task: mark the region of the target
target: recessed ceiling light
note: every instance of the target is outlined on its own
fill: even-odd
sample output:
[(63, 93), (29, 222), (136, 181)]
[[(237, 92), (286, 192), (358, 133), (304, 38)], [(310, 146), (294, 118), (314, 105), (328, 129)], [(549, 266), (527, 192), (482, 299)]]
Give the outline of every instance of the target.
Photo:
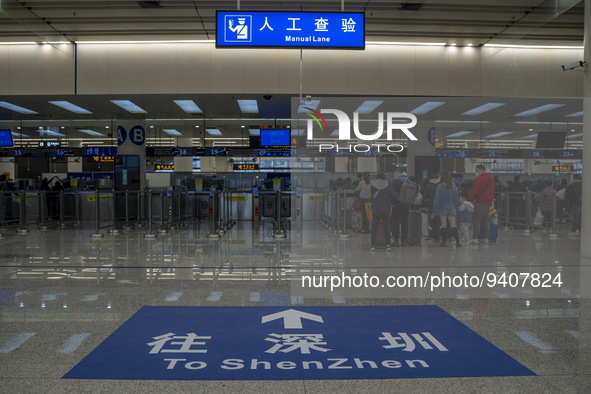
[(316, 110), (320, 104), (321, 100), (307, 100), (307, 101), (300, 103), (300, 105), (298, 109), (298, 113), (307, 113), (310, 111), (309, 110), (305, 108), (310, 108)]
[(495, 109), (504, 105), (506, 105), (506, 103), (488, 103), (472, 109), (463, 113), (462, 115), (478, 115), (491, 110)]
[(219, 129), (211, 128), (206, 128), (206, 131), (209, 135), (214, 136), (222, 136), (222, 134), (220, 130)]
[(385, 101), (369, 100), (365, 100), (354, 112), (361, 114), (369, 114), (373, 112), (376, 108), (384, 102)]
[(92, 114), (92, 112), (78, 106), (67, 101), (50, 101), (48, 102), (52, 104), (77, 114)]
[(489, 135), (484, 138), (495, 138), (511, 134), (514, 132), (503, 131), (505, 132), (500, 132)]
[(446, 138), (455, 138), (467, 135), (473, 133), (473, 131), (460, 131), (446, 136)]
[(444, 102), (426, 102), (420, 106), (410, 111), (410, 113), (415, 114), (424, 114), (446, 103)]
[(182, 136), (182, 133), (181, 133), (175, 129), (162, 129), (162, 131), (172, 136)]
[(257, 113), (259, 112), (258, 108), (258, 104), (256, 100), (237, 100), (239, 106), (242, 113)]
[(514, 115), (515, 116), (529, 116), (534, 115), (551, 110), (557, 108), (564, 106), (566, 104), (547, 104), (525, 111), (524, 111)]
[(38, 112), (16, 105), (4, 101), (0, 101), (0, 107), (2, 107), (23, 114), (38, 114)]
[(574, 113), (573, 113), (565, 116), (569, 117), (582, 117), (583, 115), (583, 111), (578, 112)]
[(86, 134), (93, 136), (105, 136), (105, 135), (99, 132), (93, 131), (95, 130), (84, 129), (80, 129), (77, 131), (79, 131)]
[(38, 130), (39, 133), (44, 134), (61, 137), (65, 137), (65, 135), (61, 133), (51, 130), (45, 129), (42, 129)]
[(573, 134), (566, 136), (568, 137), (565, 137), (569, 139), (583, 136), (583, 133), (579, 133), (575, 134)]
[(131, 113), (147, 113), (147, 111), (146, 111), (129, 100), (111, 100), (112, 103), (118, 106)]
[(199, 114), (203, 113), (202, 111), (193, 100), (174, 100), (175, 103), (184, 111), (188, 113), (195, 113)]

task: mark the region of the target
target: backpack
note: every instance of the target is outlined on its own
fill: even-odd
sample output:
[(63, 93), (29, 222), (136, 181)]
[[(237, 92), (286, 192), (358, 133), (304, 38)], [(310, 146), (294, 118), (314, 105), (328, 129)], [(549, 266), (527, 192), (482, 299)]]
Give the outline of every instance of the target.
[(410, 182), (403, 182), (400, 188), (399, 197), (399, 202), (403, 204), (409, 205), (413, 205), (415, 202), (415, 198), (418, 192), (418, 185), (414, 183)]

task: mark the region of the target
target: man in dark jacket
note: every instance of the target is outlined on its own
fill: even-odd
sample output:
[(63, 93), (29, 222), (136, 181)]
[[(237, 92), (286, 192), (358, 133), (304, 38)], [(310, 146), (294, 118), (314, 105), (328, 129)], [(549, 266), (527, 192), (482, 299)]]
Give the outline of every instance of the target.
[(393, 189), (385, 179), (385, 173), (378, 173), (376, 179), (372, 184), (371, 189), (372, 215), (371, 248), (374, 249), (376, 241), (378, 228), (381, 219), (383, 224), (386, 240), (386, 247), (390, 247), (390, 228), (389, 224), (390, 218), (390, 210), (393, 203), (398, 199)]
[(410, 205), (400, 202), (399, 196), (402, 188), (403, 183), (410, 181), (406, 174), (400, 169), (396, 169), (394, 172), (394, 180), (392, 183), (392, 187), (397, 199), (394, 203), (392, 215), (392, 235), (394, 239), (394, 244), (397, 245), (403, 246), (407, 240), (408, 236), (409, 222), (409, 211)]
[(580, 233), (581, 225), (582, 197), (582, 178), (580, 174), (573, 174), (573, 182), (566, 188), (565, 193), (565, 200), (568, 207), (570, 216), (572, 223), (571, 227), (572, 235), (577, 235)]
[(473, 228), (473, 237), (467, 244), (474, 245), (479, 243), (479, 237), (481, 236), (482, 243), (488, 243), (489, 227), (489, 215), (491, 204), (493, 203), (496, 187), (496, 182), (490, 175), (486, 173), (485, 165), (479, 164), (476, 168), (477, 177), (474, 181), (467, 200), (474, 203), (474, 209), (472, 222)]
[(440, 233), (439, 235), (440, 220), (438, 216), (433, 215), (433, 203), (434, 203), (437, 186), (439, 183), (439, 176), (436, 174), (432, 174), (430, 177), (428, 182), (425, 187), (425, 191), (423, 199), (429, 211), (429, 219), (428, 223), (429, 233), (429, 239), (435, 240), (439, 239)]

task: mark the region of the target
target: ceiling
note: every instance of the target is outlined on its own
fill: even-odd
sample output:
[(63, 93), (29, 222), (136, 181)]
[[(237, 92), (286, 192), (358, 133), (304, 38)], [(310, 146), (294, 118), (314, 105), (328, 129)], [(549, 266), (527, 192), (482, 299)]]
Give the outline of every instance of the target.
[[(217, 138), (219, 144), (248, 144), (249, 130), (265, 126), (289, 126), (303, 134), (308, 117), (304, 112), (292, 118), (291, 113), (296, 113), (299, 99), (288, 95), (261, 96), (257, 95), (234, 96), (222, 95), (129, 95), (121, 98), (130, 100), (145, 110), (146, 114), (132, 114), (112, 103), (110, 96), (78, 96), (0, 96), (0, 101), (6, 101), (37, 112), (39, 114), (19, 115), (16, 120), (12, 115), (13, 111), (0, 108), (0, 119), (9, 119), (0, 121), (0, 128), (11, 128), (24, 136), (16, 139), (23, 142), (61, 137), (48, 135), (44, 130), (58, 132), (68, 139), (84, 139), (90, 144), (98, 137), (90, 137), (79, 130), (88, 129), (101, 133), (105, 143), (113, 142), (112, 131), (119, 120), (132, 119), (142, 119), (146, 126), (149, 138), (171, 145), (170, 137), (164, 130), (175, 129), (185, 138), (214, 139), (205, 129), (216, 128), (223, 134)], [(581, 143), (583, 123), (582, 113), (583, 101), (579, 98), (505, 98), (475, 97), (313, 97), (318, 109), (338, 108), (351, 116), (368, 99), (382, 103), (368, 114), (360, 114), (360, 128), (366, 135), (377, 129), (378, 112), (410, 112), (417, 115), (419, 132), (424, 132), (431, 127), (436, 127), (438, 139), (460, 132), (470, 132), (454, 138), (457, 142), (488, 140), (492, 142), (504, 140), (514, 140), (509, 146), (518, 147), (517, 141), (524, 144), (533, 144), (532, 134), (545, 131), (564, 131), (573, 136), (569, 141)], [(93, 113), (78, 115), (49, 103), (49, 100), (60, 100), (72, 102)], [(173, 100), (193, 100), (202, 110), (203, 114), (187, 114)], [(242, 113), (238, 104), (239, 98), (257, 101), (258, 113)], [(335, 116), (326, 114), (330, 133), (315, 134), (315, 139), (327, 138), (338, 126)], [(493, 108), (476, 115), (465, 113), (488, 103), (496, 103)], [(423, 113), (416, 108), (430, 102), (440, 103), (436, 107)], [(535, 115), (522, 112), (549, 105), (554, 106)], [(489, 137), (497, 133), (505, 133), (505, 136)]]
[(489, 43), (501, 43), (583, 45), (584, 13), (583, 0), (499, 0), (488, 2), (477, 0), (425, 0), (413, 3), (381, 0), (352, 1), (348, 0), (306, 0), (302, 1), (242, 0), (233, 1), (173, 0), (148, 1), (116, 0), (108, 1), (76, 0), (1, 0), (0, 41), (29, 41), (39, 39), (47, 41), (134, 40), (215, 39), (215, 10), (236, 10), (239, 4), (242, 10), (309, 11), (341, 11), (341, 7), (350, 12), (366, 12), (366, 40), (371, 41), (430, 41), (479, 45)]
[[(319, 0), (297, 1), (244, 0), (240, 1), (203, 1), (171, 0), (151, 1), (33, 0), (29, 1), (1, 0), (0, 5), (0, 42), (37, 41), (57, 41), (184, 40), (215, 39), (215, 11), (236, 9), (239, 3), (242, 10), (340, 11), (343, 3), (345, 11), (364, 11), (366, 16), (366, 41), (440, 42), (478, 45), (490, 44), (583, 45), (584, 15), (583, 0), (499, 0), (492, 2), (473, 0), (426, 0), (419, 3), (368, 0), (364, 1)], [(481, 138), (496, 132), (510, 131), (506, 138), (521, 139), (535, 132), (560, 129), (575, 134), (582, 133), (582, 117), (566, 117), (582, 110), (582, 99), (523, 99), (392, 97), (377, 111), (409, 111), (426, 101), (447, 101), (443, 105), (419, 117), (419, 121), (436, 121), (438, 137), (464, 131), (473, 131), (460, 139)], [(210, 137), (203, 131), (207, 127), (218, 127), (224, 138), (243, 140), (247, 137), (249, 128), (261, 125), (291, 125), (291, 95), (273, 95), (269, 100), (257, 94), (243, 97), (223, 95), (130, 95), (117, 98), (130, 99), (148, 112), (141, 115), (154, 138), (169, 137), (161, 131), (172, 127), (191, 139)], [(0, 101), (5, 101), (37, 111), (37, 115), (24, 115), (0, 107), (0, 127), (22, 127), (18, 131), (32, 139), (49, 138), (38, 133), (39, 127), (59, 130), (70, 138), (90, 138), (77, 130), (92, 129), (112, 139), (113, 119), (139, 118), (110, 103), (111, 96), (0, 96)], [(88, 115), (77, 115), (51, 104), (49, 100), (71, 101), (93, 113)], [(478, 116), (461, 115), (469, 110), (487, 102), (504, 102), (504, 106)], [(187, 114), (172, 101), (180, 99), (195, 100), (204, 114)], [(525, 110), (551, 103), (565, 105), (538, 115), (523, 117), (513, 116)], [(258, 114), (243, 114), (236, 103), (238, 98), (258, 100)], [(366, 98), (353, 96), (350, 113)], [(367, 118), (375, 119), (375, 113)]]

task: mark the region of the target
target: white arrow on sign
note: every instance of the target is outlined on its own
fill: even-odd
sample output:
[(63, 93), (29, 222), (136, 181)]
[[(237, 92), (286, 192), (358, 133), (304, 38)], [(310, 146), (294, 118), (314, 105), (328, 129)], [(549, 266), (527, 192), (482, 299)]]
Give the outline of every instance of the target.
[(312, 320), (317, 322), (324, 323), (321, 316), (303, 312), (293, 309), (289, 309), (284, 311), (268, 315), (262, 317), (262, 323), (266, 323), (273, 320), (282, 319), (284, 320), (284, 329), (302, 329), (302, 319)]

